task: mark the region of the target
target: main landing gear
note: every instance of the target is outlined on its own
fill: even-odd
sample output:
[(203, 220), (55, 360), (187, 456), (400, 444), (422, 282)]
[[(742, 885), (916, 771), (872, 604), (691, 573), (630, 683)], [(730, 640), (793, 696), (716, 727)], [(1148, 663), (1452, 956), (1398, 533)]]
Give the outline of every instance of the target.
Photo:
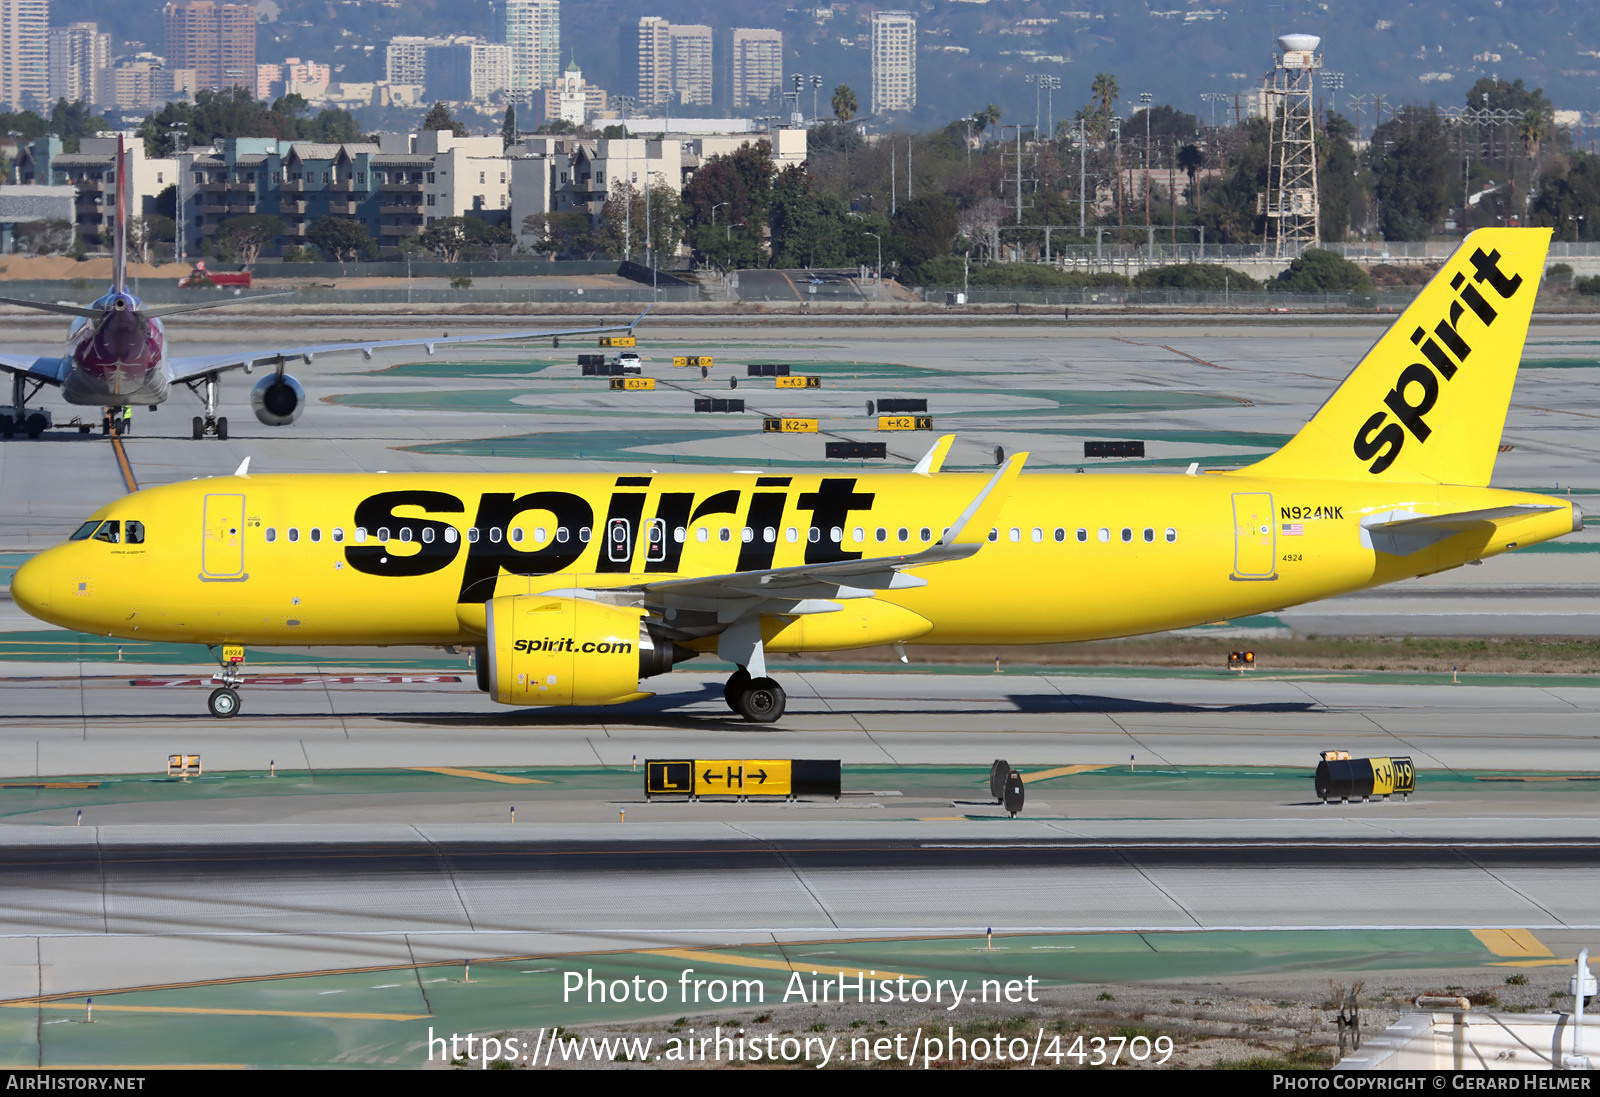
[(219, 440), (228, 440), (228, 421), (226, 417), (220, 417), (216, 415), (218, 375), (213, 372), (193, 381), (186, 382), (187, 386), (201, 399), (204, 405), (204, 415), (192, 417), (192, 436), (194, 440), (201, 440), (208, 436), (213, 436)]
[(222, 655), (218, 659), (220, 670), (212, 676), (212, 681), (221, 684), (208, 696), (207, 707), (212, 716), (221, 719), (229, 718), (238, 713), (241, 704), (238, 688), (243, 685), (245, 680), (240, 672), (244, 660), (242, 647), (228, 646), (223, 649)]
[(767, 677), (752, 678), (746, 668), (740, 667), (729, 679), (724, 688), (724, 698), (730, 709), (747, 721), (754, 723), (772, 723), (782, 717), (786, 707), (786, 693), (774, 679)]

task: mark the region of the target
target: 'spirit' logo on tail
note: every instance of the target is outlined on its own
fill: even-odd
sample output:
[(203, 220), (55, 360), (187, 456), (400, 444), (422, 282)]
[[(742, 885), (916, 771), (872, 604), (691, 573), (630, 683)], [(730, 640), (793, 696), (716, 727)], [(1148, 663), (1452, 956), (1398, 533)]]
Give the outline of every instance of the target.
[(1457, 272), (1449, 283), (1460, 297), (1449, 304), (1448, 317), (1437, 322), (1431, 336), (1419, 325), (1410, 337), (1427, 361), (1407, 365), (1383, 400), (1387, 410), (1374, 413), (1358, 430), (1352, 447), (1357, 458), (1372, 462), (1368, 472), (1379, 475), (1397, 459), (1409, 434), (1423, 444), (1432, 432), (1425, 418), (1438, 401), (1441, 380), (1450, 382), (1471, 354), (1471, 346), (1463, 336), (1461, 322), (1469, 309), (1486, 328), (1495, 323), (1498, 313), (1477, 287), (1485, 283), (1504, 301), (1516, 295), (1524, 281), (1520, 274), (1508, 278), (1499, 268), (1500, 254), (1497, 249), (1486, 254), (1480, 247), (1469, 257), (1473, 270), (1469, 284), (1465, 273)]

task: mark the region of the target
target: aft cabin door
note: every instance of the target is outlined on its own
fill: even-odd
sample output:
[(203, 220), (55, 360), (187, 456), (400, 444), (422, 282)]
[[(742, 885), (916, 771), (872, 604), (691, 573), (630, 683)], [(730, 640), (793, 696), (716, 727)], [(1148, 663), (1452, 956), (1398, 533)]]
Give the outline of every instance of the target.
[(1266, 493), (1239, 493), (1232, 496), (1235, 533), (1235, 555), (1232, 579), (1238, 581), (1262, 581), (1275, 579), (1276, 556), (1274, 514), (1272, 496)]
[(242, 581), (247, 578), (243, 560), (243, 543), (245, 496), (235, 494), (210, 494), (205, 497), (203, 527), (202, 562), (200, 577), (202, 581)]

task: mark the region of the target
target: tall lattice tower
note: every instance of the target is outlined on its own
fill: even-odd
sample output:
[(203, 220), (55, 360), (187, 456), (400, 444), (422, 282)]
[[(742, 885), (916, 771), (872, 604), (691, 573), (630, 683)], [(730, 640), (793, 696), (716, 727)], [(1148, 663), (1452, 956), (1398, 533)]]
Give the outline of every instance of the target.
[(1320, 210), (1318, 197), (1314, 132), (1313, 91), (1315, 74), (1322, 66), (1319, 35), (1288, 34), (1277, 37), (1279, 51), (1265, 91), (1270, 124), (1267, 190), (1260, 196), (1259, 211), (1265, 215), (1267, 255), (1292, 258), (1319, 242)]

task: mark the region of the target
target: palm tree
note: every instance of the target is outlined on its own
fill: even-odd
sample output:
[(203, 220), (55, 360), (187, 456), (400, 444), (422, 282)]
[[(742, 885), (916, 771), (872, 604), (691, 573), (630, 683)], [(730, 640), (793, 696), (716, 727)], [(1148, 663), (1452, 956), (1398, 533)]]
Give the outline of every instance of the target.
[(859, 103), (855, 92), (847, 85), (841, 84), (834, 90), (831, 101), (831, 105), (834, 113), (841, 123), (847, 123), (859, 109)]
[(1111, 113), (1112, 105), (1118, 97), (1120, 89), (1114, 75), (1107, 73), (1100, 73), (1095, 76), (1092, 86), (1092, 98), (1099, 100), (1099, 111), (1103, 116)]
[(1536, 184), (1539, 165), (1538, 161), (1540, 148), (1548, 129), (1548, 121), (1538, 110), (1527, 110), (1519, 125), (1518, 134), (1527, 155), (1532, 163), (1529, 188), (1530, 196)]
[(1198, 206), (1199, 194), (1197, 183), (1197, 173), (1204, 163), (1204, 153), (1195, 145), (1191, 143), (1181, 147), (1176, 155), (1177, 166), (1188, 175), (1190, 191), (1190, 206)]

